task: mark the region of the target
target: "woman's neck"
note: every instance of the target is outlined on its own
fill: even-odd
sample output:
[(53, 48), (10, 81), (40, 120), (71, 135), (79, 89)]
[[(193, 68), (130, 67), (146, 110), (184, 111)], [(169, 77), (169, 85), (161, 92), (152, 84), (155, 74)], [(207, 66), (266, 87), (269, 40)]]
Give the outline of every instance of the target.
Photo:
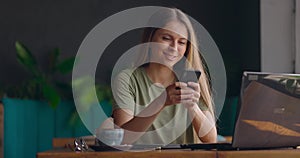
[(170, 84), (174, 83), (175, 77), (174, 72), (169, 67), (159, 64), (155, 63), (151, 63), (145, 67), (146, 72), (148, 76), (153, 83), (157, 83), (161, 84), (165, 87), (169, 86)]

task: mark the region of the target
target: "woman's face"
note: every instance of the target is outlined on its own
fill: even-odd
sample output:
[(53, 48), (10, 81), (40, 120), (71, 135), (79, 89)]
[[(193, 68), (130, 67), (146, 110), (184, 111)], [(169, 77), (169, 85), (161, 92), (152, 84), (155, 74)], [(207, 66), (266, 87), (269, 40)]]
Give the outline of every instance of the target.
[(184, 55), (186, 51), (187, 47), (187, 42), (188, 32), (184, 24), (181, 23), (176, 21), (172, 21), (168, 23), (167, 23), (164, 29), (160, 29), (156, 30), (155, 34), (154, 34), (151, 42), (155, 42), (158, 44), (152, 44), (151, 46), (151, 50), (152, 52), (149, 60), (157, 62), (169, 67), (173, 67)]

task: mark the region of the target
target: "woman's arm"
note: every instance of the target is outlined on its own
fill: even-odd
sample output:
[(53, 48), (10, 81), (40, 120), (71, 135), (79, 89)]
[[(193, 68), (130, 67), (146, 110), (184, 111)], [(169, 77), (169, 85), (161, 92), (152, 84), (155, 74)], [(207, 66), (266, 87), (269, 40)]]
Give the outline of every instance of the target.
[(124, 136), (122, 144), (131, 144), (133, 143), (141, 137), (147, 129), (148, 129), (164, 106), (161, 102), (159, 102), (160, 98), (158, 98), (152, 102), (149, 106), (142, 111), (136, 116), (134, 116), (133, 112), (130, 111), (125, 109), (120, 109), (120, 108), (113, 111), (114, 121), (115, 125), (116, 125), (124, 129)]
[(142, 111), (137, 115), (135, 117), (132, 111), (120, 108), (113, 111), (114, 123), (119, 127), (124, 129), (124, 138), (122, 144), (131, 144), (138, 140), (151, 125), (158, 115), (163, 109), (166, 106), (173, 105), (177, 104), (181, 102), (181, 98), (182, 98), (186, 97), (182, 94), (180, 87), (182, 86), (186, 86), (186, 84), (177, 82), (176, 83), (171, 85), (167, 87), (165, 92), (164, 92), (157, 98), (152, 102)]
[(202, 111), (196, 103), (194, 106), (188, 108), (189, 113), (190, 117), (192, 120), (192, 124), (195, 130), (196, 132), (197, 130), (197, 134), (201, 141), (207, 143), (213, 143), (217, 141), (217, 133), (214, 119), (210, 111), (209, 110), (205, 111)]
[(212, 114), (209, 110), (203, 111), (200, 109), (198, 105), (200, 96), (200, 86), (198, 83), (190, 82), (188, 84), (189, 87), (192, 87), (188, 89), (193, 89), (193, 95), (188, 100), (184, 101), (183, 100), (183, 104), (188, 110), (189, 114), (192, 121), (192, 124), (198, 136), (202, 142), (211, 143), (213, 143), (217, 141), (217, 133), (215, 124), (215, 120)]

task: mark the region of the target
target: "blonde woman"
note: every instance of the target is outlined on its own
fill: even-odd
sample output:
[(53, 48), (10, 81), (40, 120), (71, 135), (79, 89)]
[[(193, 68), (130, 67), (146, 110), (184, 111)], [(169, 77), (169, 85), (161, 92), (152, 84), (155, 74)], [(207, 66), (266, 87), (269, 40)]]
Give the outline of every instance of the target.
[[(135, 63), (135, 69), (127, 69), (120, 72), (114, 80), (113, 86), (113, 92), (115, 100), (113, 107), (114, 125), (125, 130), (123, 144), (155, 144), (184, 143), (198, 143), (199, 139), (202, 142), (216, 142), (217, 134), (215, 125), (212, 94), (209, 79), (198, 48), (196, 36), (191, 23), (186, 15), (178, 9), (170, 8), (158, 12), (150, 18), (149, 24), (157, 27), (151, 27), (145, 28), (142, 40), (142, 43), (148, 44), (145, 50), (140, 52), (138, 60)], [(179, 82), (176, 70), (183, 70), (188, 69), (198, 70), (202, 72), (199, 82)]]

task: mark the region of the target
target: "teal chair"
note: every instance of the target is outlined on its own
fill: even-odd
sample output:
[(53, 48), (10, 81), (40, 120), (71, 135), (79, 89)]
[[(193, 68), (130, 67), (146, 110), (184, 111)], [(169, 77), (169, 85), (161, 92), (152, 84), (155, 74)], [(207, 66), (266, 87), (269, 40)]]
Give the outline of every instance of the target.
[(222, 111), (217, 121), (217, 124), (218, 134), (224, 136), (231, 136), (233, 135), (235, 122), (238, 105), (239, 97), (235, 96), (234, 97), (230, 97), (226, 98)]
[[(5, 98), (2, 100), (4, 108), (4, 158), (22, 158), (35, 157), (37, 152), (39, 152), (52, 149), (52, 138), (64, 138), (85, 136), (91, 134), (86, 128), (81, 121), (75, 126), (71, 126), (68, 122), (72, 113), (74, 112), (75, 108), (73, 102), (66, 101), (59, 104), (56, 109), (51, 108), (47, 103), (42, 101), (14, 99), (9, 98)], [(101, 103), (106, 114), (111, 115), (111, 105), (103, 104)]]

